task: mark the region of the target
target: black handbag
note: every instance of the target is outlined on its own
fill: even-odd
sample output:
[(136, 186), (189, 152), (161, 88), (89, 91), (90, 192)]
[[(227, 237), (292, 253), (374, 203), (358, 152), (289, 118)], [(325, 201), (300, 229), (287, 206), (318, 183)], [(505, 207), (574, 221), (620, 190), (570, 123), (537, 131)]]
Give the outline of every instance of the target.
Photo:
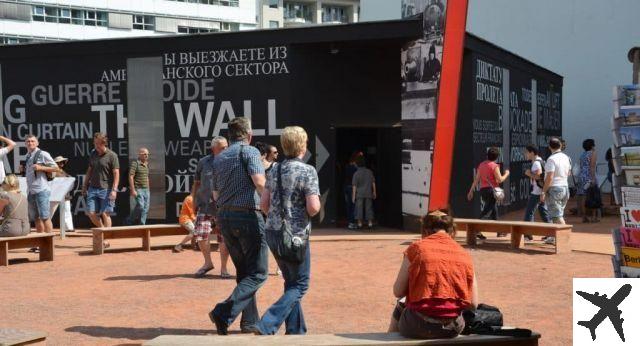
[(465, 327), (461, 334), (466, 335), (472, 334), (510, 336), (517, 337), (531, 337), (532, 331), (528, 329), (516, 328), (503, 328), (503, 316), (500, 310), (496, 307), (485, 304), (478, 304), (476, 311), (464, 310), (462, 314), (465, 322)]
[(304, 234), (294, 234), (290, 221), (287, 219), (284, 204), (284, 195), (282, 185), (281, 172), (284, 162), (277, 165), (277, 194), (279, 195), (280, 207), (280, 214), (282, 221), (282, 225), (280, 230), (268, 230), (267, 242), (275, 258), (286, 261), (296, 263), (302, 263), (305, 259), (308, 244), (309, 228), (305, 229)]

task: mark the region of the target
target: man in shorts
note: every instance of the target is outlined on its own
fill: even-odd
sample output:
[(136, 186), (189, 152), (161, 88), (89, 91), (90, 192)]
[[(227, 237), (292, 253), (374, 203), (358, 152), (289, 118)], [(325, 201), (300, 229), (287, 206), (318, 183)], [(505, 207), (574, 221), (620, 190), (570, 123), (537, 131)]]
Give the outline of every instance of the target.
[[(548, 211), (553, 223), (560, 224), (565, 224), (564, 215), (564, 210), (569, 198), (568, 179), (571, 169), (571, 161), (569, 157), (562, 152), (562, 143), (560, 139), (556, 137), (552, 137), (549, 142), (549, 147), (551, 154), (548, 158), (545, 165), (545, 179), (540, 199), (540, 203), (546, 203)], [(544, 242), (550, 244), (555, 244), (555, 237), (547, 237)]]
[(212, 192), (213, 182), (213, 165), (215, 157), (228, 147), (227, 139), (221, 136), (217, 136), (212, 139), (211, 146), (211, 154), (201, 159), (198, 163), (195, 174), (195, 179), (191, 194), (195, 197), (196, 219), (194, 236), (204, 257), (205, 264), (194, 274), (198, 278), (203, 277), (214, 268), (211, 258), (209, 235), (213, 228), (215, 232), (220, 249), (221, 265), (221, 277), (226, 278), (231, 277), (227, 270), (227, 263), (229, 258), (229, 254), (219, 230), (215, 225), (216, 207)]
[(28, 151), (25, 164), (28, 195), (29, 211), (29, 218), (34, 221), (37, 232), (44, 232), (48, 233), (52, 232), (53, 227), (50, 217), (50, 194), (51, 192), (46, 174), (58, 171), (58, 167), (49, 153), (38, 148), (39, 143), (37, 137), (33, 135), (28, 135), (25, 139), (25, 145)]
[(119, 181), (119, 161), (117, 155), (107, 147), (108, 139), (106, 135), (102, 133), (95, 133), (93, 138), (94, 146), (89, 159), (89, 165), (82, 188), (82, 193), (86, 198), (87, 213), (91, 221), (95, 227), (112, 227), (112, 222), (110, 215), (114, 210), (115, 202), (117, 194)]

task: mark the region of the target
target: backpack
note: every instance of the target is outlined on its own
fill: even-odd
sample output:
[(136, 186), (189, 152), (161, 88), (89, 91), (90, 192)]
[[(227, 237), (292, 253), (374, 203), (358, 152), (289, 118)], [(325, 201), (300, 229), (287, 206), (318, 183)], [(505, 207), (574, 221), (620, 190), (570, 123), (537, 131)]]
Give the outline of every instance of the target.
[[(541, 167), (541, 171), (540, 176), (538, 179), (534, 179), (537, 186), (541, 189), (542, 189), (544, 185), (545, 169), (544, 167), (545, 163), (540, 157), (533, 162), (540, 162)], [(532, 188), (533, 190), (533, 185)]]
[[(32, 165), (37, 163), (41, 155), (41, 151), (39, 148), (35, 153), (32, 161)], [(45, 172), (45, 174), (47, 181), (51, 181), (54, 180), (55, 174), (54, 172)], [(37, 172), (34, 171), (34, 175), (36, 176), (37, 179)]]

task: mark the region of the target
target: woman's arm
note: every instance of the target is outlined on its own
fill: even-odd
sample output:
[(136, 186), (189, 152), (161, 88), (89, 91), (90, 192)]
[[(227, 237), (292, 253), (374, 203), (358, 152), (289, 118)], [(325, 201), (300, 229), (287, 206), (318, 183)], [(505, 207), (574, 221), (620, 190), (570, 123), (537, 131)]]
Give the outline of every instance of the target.
[(403, 261), (394, 284), (393, 289), (394, 297), (401, 298), (407, 295), (408, 287), (408, 279), (409, 275), (408, 270), (410, 263), (407, 257), (404, 255)]
[(500, 174), (500, 170), (499, 166), (496, 166), (494, 171), (494, 175), (496, 180), (498, 183), (499, 184), (505, 181), (510, 174), (510, 171), (506, 169), (504, 174)]
[(475, 177), (469, 190), (467, 196), (467, 198), (470, 202), (473, 198), (473, 194), (480, 179), (480, 174), (478, 170)]
[(0, 198), (0, 215), (4, 210), (5, 208), (9, 203), (10, 202), (6, 199), (2, 198), (1, 200)]
[(475, 310), (477, 307), (479, 303), (478, 300), (478, 293), (477, 278), (474, 272), (472, 291), (472, 296), (471, 305), (471, 309)]

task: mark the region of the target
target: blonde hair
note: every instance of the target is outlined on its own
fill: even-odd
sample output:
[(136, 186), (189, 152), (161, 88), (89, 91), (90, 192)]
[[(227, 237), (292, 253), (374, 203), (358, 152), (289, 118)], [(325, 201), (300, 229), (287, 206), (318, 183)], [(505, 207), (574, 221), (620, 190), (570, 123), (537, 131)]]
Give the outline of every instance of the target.
[(3, 183), (2, 183), (4, 191), (16, 191), (20, 190), (20, 186), (18, 178), (15, 174), (9, 174), (11, 175), (7, 175)]
[(306, 131), (302, 127), (296, 126), (288, 126), (283, 129), (280, 137), (281, 145), (286, 157), (295, 157), (301, 154), (306, 146), (308, 137)]

